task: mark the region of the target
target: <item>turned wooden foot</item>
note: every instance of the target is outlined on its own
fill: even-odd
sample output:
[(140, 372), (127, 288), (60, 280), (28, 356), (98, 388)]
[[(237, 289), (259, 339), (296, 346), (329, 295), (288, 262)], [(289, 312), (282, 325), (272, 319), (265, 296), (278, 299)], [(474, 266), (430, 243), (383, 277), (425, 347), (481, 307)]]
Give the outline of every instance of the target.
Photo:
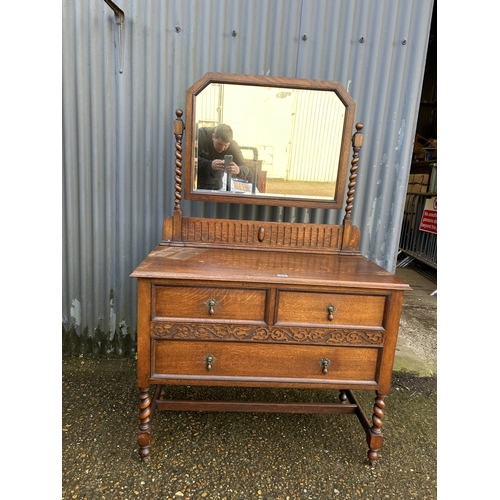
[(139, 415), (140, 421), (138, 433), (139, 454), (144, 462), (149, 462), (150, 458), (150, 444), (151, 422), (151, 400), (149, 392), (149, 387), (145, 388), (140, 388), (139, 400), (140, 398), (139, 407)]
[(384, 415), (385, 404), (384, 400), (386, 396), (377, 392), (373, 409), (372, 421), (372, 425), (369, 432), (368, 443), (369, 447), (368, 458), (373, 465), (378, 458), (378, 452), (382, 446), (383, 438), (381, 429), (382, 427), (382, 419)]

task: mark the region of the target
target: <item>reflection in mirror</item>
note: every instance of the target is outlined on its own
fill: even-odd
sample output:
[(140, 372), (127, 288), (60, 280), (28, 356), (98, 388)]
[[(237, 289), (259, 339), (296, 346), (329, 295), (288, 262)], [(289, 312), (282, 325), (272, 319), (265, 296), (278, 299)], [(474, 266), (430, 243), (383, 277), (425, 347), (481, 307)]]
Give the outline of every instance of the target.
[[(196, 96), (195, 115), (194, 189), (199, 192), (203, 191), (257, 195), (261, 197), (285, 197), (333, 200), (335, 193), (345, 121), (346, 107), (336, 93), (331, 91), (216, 83), (210, 83)], [(225, 135), (216, 138), (215, 127), (220, 124), (228, 124), (232, 130), (232, 137)], [(233, 162), (227, 163), (226, 169), (230, 175), (224, 172), (224, 156), (233, 155)], [(207, 179), (206, 168), (213, 169)], [(212, 164), (215, 159), (221, 160)]]

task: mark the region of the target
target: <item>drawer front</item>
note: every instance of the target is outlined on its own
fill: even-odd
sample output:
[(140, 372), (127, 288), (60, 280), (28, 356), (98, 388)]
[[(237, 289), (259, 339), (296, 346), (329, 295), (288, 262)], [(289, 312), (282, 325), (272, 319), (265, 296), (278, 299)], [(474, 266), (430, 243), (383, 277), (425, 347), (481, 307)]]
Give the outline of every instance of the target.
[(286, 379), (285, 381), (314, 380), (319, 382), (348, 381), (374, 382), (376, 378), (377, 360), (381, 348), (280, 345), (269, 345), (241, 343), (190, 341), (153, 341), (152, 376), (165, 376), (172, 378), (212, 379), (225, 378), (234, 380), (243, 378), (254, 379)]
[(187, 286), (165, 285), (152, 285), (152, 319), (156, 321), (180, 320), (201, 321), (207, 322), (212, 321), (230, 320), (234, 322), (253, 322), (264, 323), (267, 291), (263, 289), (251, 289)]
[(307, 325), (312, 326), (316, 325), (331, 326), (363, 326), (382, 327), (386, 300), (386, 296), (337, 293), (309, 292), (279, 291), (276, 319), (276, 325)]

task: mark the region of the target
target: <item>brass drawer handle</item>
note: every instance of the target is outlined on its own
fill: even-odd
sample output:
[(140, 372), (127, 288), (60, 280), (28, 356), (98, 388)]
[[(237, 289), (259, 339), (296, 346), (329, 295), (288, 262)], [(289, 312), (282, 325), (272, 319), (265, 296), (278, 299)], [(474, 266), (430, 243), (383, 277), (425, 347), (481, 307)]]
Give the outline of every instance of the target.
[(329, 321), (333, 321), (333, 314), (336, 310), (336, 308), (331, 304), (329, 304), (325, 309), (328, 313), (328, 319)]
[(331, 363), (331, 361), (329, 359), (325, 358), (321, 360), (320, 365), (322, 367), (322, 371), (325, 376), (328, 372), (328, 367)]
[(214, 315), (214, 311), (215, 305), (216, 307), (218, 303), (217, 302), (215, 299), (211, 298), (205, 304), (209, 309), (209, 315)]
[(205, 357), (204, 359), (206, 363), (206, 367), (207, 371), (210, 371), (214, 362), (215, 362), (215, 357), (212, 355), (210, 354), (206, 356)]

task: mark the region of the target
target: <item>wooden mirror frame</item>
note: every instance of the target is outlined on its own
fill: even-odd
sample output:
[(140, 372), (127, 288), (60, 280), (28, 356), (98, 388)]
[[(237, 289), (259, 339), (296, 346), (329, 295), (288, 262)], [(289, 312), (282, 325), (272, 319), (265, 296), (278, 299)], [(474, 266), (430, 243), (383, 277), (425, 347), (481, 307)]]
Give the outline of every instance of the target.
[[(354, 120), (355, 102), (340, 82), (319, 80), (218, 73), (208, 72), (186, 91), (185, 140), (186, 147), (185, 158), (184, 199), (191, 200), (230, 203), (277, 206), (287, 206), (304, 208), (342, 209), (343, 204), (345, 187), (351, 148), (351, 143)], [(236, 193), (209, 193), (194, 190), (195, 163), (196, 117), (196, 97), (208, 86), (212, 83), (298, 89), (308, 90), (329, 91), (334, 92), (345, 106), (345, 111), (335, 191), (333, 199), (325, 199), (285, 196), (275, 196), (243, 195)]]

